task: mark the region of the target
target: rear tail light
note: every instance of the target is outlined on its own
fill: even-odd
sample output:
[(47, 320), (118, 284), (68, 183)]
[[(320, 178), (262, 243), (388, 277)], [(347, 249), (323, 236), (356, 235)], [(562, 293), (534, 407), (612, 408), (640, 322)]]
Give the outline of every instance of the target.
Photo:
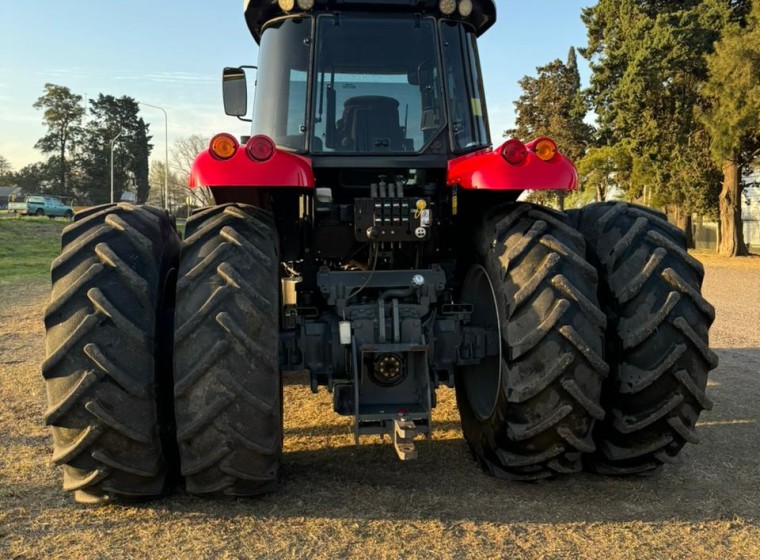
[(250, 158), (261, 163), (268, 160), (275, 154), (275, 144), (270, 138), (264, 135), (258, 135), (249, 139), (246, 146), (247, 152)]
[(524, 162), (527, 156), (527, 148), (522, 142), (516, 139), (511, 139), (504, 144), (501, 149), (501, 155), (507, 162), (513, 165), (518, 165)]
[(557, 145), (553, 140), (546, 138), (537, 141), (533, 149), (539, 159), (546, 162), (551, 161), (557, 153)]
[(209, 149), (213, 156), (224, 161), (232, 157), (236, 154), (239, 147), (239, 144), (235, 137), (226, 133), (222, 133), (213, 137), (210, 143)]

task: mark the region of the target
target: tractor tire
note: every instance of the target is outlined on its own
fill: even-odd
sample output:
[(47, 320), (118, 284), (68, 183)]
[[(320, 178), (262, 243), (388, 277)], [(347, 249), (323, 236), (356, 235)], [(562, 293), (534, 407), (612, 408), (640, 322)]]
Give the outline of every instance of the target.
[(175, 370), (175, 407), (182, 472), (188, 492), (204, 495), (253, 496), (276, 489), (282, 446), (282, 385), (279, 367), (279, 270), (278, 239), (271, 214), (255, 207), (241, 204), (227, 204), (208, 208), (190, 217), (187, 223), (177, 287), (174, 360)]
[(582, 454), (595, 451), (591, 433), (595, 422), (605, 415), (599, 403), (602, 382), (609, 371), (603, 357), (605, 318), (597, 303), (597, 272), (585, 259), (585, 243), (582, 236), (568, 225), (563, 214), (529, 204), (519, 204), (506, 210), (495, 211), (488, 215), (477, 239), (475, 250), (477, 256), (464, 281), (460, 300), (474, 305), (472, 325), (490, 328), (499, 327), (501, 356), (484, 361), (480, 365), (459, 367), (456, 377), (456, 393), (464, 435), (474, 455), (485, 471), (499, 478), (521, 480), (533, 480), (582, 471)]
[(700, 411), (713, 407), (705, 392), (708, 372), (717, 366), (718, 358), (708, 347), (708, 330), (715, 317), (714, 308), (700, 295), (704, 271), (702, 265), (687, 253), (685, 234), (666, 220), (664, 215), (648, 208), (624, 203), (597, 203), (576, 212), (573, 217), (587, 240), (589, 259), (598, 268), (600, 275), (600, 300), (608, 319), (606, 349), (612, 372), (603, 389), (602, 402), (608, 416), (595, 429), (597, 452), (587, 458), (587, 467), (594, 472), (613, 475), (646, 473), (674, 460), (686, 442), (698, 443), (695, 427)]
[(90, 503), (139, 499), (161, 495), (167, 487), (168, 471), (163, 438), (168, 415), (160, 406), (160, 385), (172, 387), (170, 365), (161, 360), (157, 349), (166, 299), (173, 299), (173, 281), (180, 249), (180, 239), (169, 216), (163, 210), (121, 203), (101, 207), (84, 215), (79, 215), (63, 230), (61, 255), (51, 263), (52, 297), (44, 315), (46, 356), (42, 369), (49, 400), (44, 422), (52, 427), (54, 448), (53, 461), (64, 468), (64, 490), (73, 491), (77, 502)]

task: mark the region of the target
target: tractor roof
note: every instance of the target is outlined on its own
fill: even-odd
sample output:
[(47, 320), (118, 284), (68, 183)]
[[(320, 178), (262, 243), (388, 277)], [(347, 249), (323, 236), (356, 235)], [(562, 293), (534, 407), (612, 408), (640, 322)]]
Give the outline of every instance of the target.
[[(338, 11), (346, 12), (351, 11), (374, 12), (379, 14), (388, 13), (419, 13), (435, 15), (449, 19), (456, 19), (467, 21), (473, 25), (478, 36), (492, 26), (496, 20), (496, 9), (494, 0), (472, 0), (473, 7), (472, 12), (468, 17), (459, 16), (456, 11), (451, 16), (444, 16), (439, 9), (439, 0), (313, 0), (314, 7), (308, 10), (302, 10), (298, 8), (298, 3), (292, 0), (281, 2), (277, 0), (243, 0), (244, 11), (247, 24), (256, 42), (260, 41), (262, 29), (267, 22), (275, 18), (290, 14), (315, 12)], [(293, 5), (293, 9), (287, 12), (280, 7), (280, 3)]]

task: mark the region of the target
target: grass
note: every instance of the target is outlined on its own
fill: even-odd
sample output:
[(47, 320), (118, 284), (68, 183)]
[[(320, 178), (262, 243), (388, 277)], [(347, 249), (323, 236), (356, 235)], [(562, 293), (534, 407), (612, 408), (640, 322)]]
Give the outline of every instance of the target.
[[(63, 229), (69, 222), (61, 219), (26, 217), (17, 217), (0, 214), (0, 286), (14, 285), (24, 281), (41, 281), (48, 278), (50, 263), (60, 253), (60, 236)], [(185, 223), (183, 219), (176, 224), (181, 236), (184, 232)]]
[(0, 220), (0, 285), (10, 285), (29, 280), (37, 281), (45, 279), (49, 274), (49, 268), (51, 261), (58, 255), (60, 248), (60, 236), (62, 230), (68, 222), (61, 220), (53, 220), (46, 218), (8, 218)]

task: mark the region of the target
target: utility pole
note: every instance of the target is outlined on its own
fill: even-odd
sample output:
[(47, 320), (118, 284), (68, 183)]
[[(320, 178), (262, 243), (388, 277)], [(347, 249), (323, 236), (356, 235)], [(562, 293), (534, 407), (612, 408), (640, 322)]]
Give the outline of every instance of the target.
[(113, 138), (110, 144), (110, 201), (113, 205), (114, 201), (114, 146), (116, 141), (119, 137), (123, 135), (124, 131), (125, 130), (121, 130), (117, 136)]
[(165, 120), (165, 173), (164, 196), (163, 194), (164, 202), (164, 208), (169, 209), (169, 196), (168, 179), (169, 167), (168, 160), (169, 162), (168, 153), (168, 114), (164, 108), (144, 102), (138, 100), (138, 104), (157, 109), (163, 112)]

